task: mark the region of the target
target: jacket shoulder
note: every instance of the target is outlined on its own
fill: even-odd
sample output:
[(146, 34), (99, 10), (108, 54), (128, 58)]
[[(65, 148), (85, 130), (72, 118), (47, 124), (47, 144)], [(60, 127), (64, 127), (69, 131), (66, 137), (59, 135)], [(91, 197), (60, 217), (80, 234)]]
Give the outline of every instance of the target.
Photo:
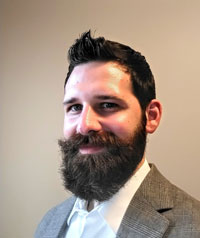
[(179, 232), (181, 231), (183, 234), (183, 238), (185, 233), (186, 234), (196, 234), (198, 238), (199, 236), (200, 238), (200, 201), (197, 200), (179, 188), (178, 188), (174, 185), (170, 185), (172, 186), (173, 196), (173, 201), (174, 205), (172, 210), (170, 212), (166, 212), (165, 215), (170, 221), (170, 225), (169, 230), (173, 231), (174, 235)]
[(68, 216), (70, 213), (73, 207), (73, 205), (76, 199), (75, 197), (70, 197), (70, 198), (61, 203), (54, 207), (49, 210), (44, 216), (40, 222), (36, 230), (34, 237), (37, 238), (47, 237), (51, 235), (53, 238), (53, 236), (57, 237), (56, 234), (58, 235), (64, 227), (66, 221)]

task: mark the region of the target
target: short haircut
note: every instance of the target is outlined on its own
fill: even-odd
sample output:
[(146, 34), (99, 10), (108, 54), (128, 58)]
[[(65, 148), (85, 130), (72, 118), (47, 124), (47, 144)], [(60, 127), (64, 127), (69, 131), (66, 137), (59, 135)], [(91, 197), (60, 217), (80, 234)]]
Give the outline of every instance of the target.
[(141, 53), (134, 50), (128, 46), (115, 42), (107, 40), (103, 37), (93, 38), (90, 31), (89, 31), (82, 34), (69, 49), (68, 54), (69, 66), (67, 75), (64, 86), (66, 84), (74, 68), (78, 65), (85, 63), (97, 61), (108, 62), (115, 62), (122, 66), (130, 75), (132, 86), (133, 93), (138, 100), (143, 111), (144, 111), (152, 99), (156, 98), (155, 87), (155, 83), (153, 75), (151, 71), (150, 67), (145, 58)]

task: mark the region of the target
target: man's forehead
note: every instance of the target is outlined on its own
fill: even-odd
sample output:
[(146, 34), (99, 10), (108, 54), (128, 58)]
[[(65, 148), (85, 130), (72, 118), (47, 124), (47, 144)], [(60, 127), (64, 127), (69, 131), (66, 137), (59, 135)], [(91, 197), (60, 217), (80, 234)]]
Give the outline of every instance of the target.
[(76, 66), (74, 68), (70, 75), (68, 80), (67, 83), (75, 78), (78, 76), (82, 76), (85, 74), (93, 74), (96, 72), (100, 73), (103, 75), (107, 76), (107, 74), (108, 74), (117, 80), (118, 78), (122, 77), (122, 74), (129, 74), (126, 67), (122, 65), (117, 62), (113, 61), (103, 62), (105, 61), (90, 61), (92, 62), (83, 63)]
[(130, 74), (126, 72), (122, 66), (115, 62), (104, 62), (94, 61), (96, 62), (91, 62), (78, 65), (74, 68), (66, 83), (65, 88), (66, 90), (71, 88), (72, 87), (78, 87), (80, 83), (81, 84), (86, 84), (89, 86), (88, 87), (94, 84), (99, 87), (103, 87), (106, 83), (107, 86), (113, 85), (111, 86), (121, 86), (118, 84), (122, 83), (127, 85), (130, 87), (131, 83), (130, 78)]

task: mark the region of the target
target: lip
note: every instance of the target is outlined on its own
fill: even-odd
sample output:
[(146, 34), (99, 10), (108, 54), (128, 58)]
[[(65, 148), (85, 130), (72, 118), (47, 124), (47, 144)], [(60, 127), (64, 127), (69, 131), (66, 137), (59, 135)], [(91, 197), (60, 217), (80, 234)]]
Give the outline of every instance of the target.
[(102, 152), (103, 148), (103, 146), (89, 145), (82, 145), (81, 147), (80, 145), (79, 152), (82, 154), (94, 154)]

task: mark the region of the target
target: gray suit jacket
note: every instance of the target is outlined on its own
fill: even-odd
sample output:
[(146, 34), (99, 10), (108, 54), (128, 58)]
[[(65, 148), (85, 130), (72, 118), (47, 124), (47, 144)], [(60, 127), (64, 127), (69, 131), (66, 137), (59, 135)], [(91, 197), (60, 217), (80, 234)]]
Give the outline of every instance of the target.
[[(117, 233), (117, 238), (194, 238), (200, 238), (200, 202), (196, 200), (172, 184), (165, 178), (161, 175), (153, 164), (150, 171), (129, 204)], [(72, 197), (66, 201), (52, 209), (46, 214), (36, 230), (35, 238), (63, 238), (65, 235), (67, 227), (67, 219), (71, 211), (76, 198)], [(101, 238), (107, 238), (106, 236)]]

